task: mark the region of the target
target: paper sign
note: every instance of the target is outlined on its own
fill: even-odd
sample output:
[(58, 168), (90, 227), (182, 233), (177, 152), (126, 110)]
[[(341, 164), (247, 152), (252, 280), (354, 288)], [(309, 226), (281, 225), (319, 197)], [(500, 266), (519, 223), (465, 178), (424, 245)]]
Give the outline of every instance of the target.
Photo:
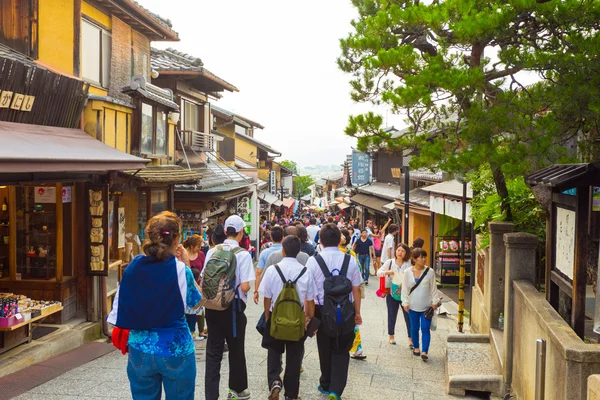
[(9, 108), (12, 99), (13, 93), (14, 92), (8, 91), (2, 91), (0, 95), (0, 108)]
[[(56, 188), (49, 186), (43, 186), (41, 187), (35, 187), (35, 194), (34, 199), (35, 203), (56, 203)], [(70, 203), (72, 200), (72, 187), (68, 186), (62, 188), (62, 203)]]
[(20, 313), (16, 313), (18, 314), (15, 314), (15, 318), (18, 320), (19, 320), (23, 319), (22, 315)]
[(16, 93), (13, 99), (11, 106), (11, 109), (18, 110), (20, 110), (23, 104), (24, 98), (25, 100), (25, 95)]

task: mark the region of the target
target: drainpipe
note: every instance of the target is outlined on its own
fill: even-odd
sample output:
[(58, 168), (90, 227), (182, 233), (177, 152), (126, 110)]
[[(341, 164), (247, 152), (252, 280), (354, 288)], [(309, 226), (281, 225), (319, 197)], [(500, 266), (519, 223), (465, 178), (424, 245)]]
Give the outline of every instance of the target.
[(107, 279), (105, 276), (101, 276), (99, 281), (100, 289), (101, 313), (101, 320), (102, 332), (106, 337), (110, 338), (111, 336), (107, 320), (108, 315), (107, 296)]

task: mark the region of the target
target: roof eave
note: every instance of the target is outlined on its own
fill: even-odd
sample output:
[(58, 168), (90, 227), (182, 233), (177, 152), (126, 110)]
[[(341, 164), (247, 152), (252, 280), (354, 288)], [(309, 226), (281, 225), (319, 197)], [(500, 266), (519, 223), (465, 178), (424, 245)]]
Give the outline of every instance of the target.
[(115, 8), (128, 15), (135, 20), (136, 24), (140, 25), (144, 28), (145, 34), (151, 41), (172, 41), (176, 42), (180, 41), (178, 34), (159, 23), (150, 13), (150, 12), (131, 0), (100, 0), (101, 2), (106, 3)]
[(206, 74), (202, 71), (198, 70), (184, 70), (162, 69), (158, 68), (160, 69), (156, 69), (160, 75), (167, 76), (199, 77), (200, 76), (205, 78), (209, 80), (217, 85), (221, 86), (222, 91), (226, 90), (230, 92), (239, 92), (239, 89), (233, 85), (211, 74)]

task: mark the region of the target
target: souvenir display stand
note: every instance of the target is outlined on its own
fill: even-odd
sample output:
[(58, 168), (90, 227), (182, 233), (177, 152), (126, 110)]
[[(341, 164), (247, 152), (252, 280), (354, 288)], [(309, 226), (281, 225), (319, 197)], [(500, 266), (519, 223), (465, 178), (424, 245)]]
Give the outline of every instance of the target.
[(53, 301), (38, 301), (29, 299), (25, 296), (15, 295), (11, 293), (0, 293), (0, 354), (10, 350), (24, 343), (30, 343), (32, 340), (33, 323), (44, 319), (63, 310), (61, 303)]
[[(459, 236), (436, 236), (436, 248), (434, 268), (439, 283), (443, 285), (455, 285), (459, 284), (460, 261), (461, 253), (461, 242)], [(471, 271), (471, 242), (467, 239), (465, 242), (465, 281), (468, 283)]]

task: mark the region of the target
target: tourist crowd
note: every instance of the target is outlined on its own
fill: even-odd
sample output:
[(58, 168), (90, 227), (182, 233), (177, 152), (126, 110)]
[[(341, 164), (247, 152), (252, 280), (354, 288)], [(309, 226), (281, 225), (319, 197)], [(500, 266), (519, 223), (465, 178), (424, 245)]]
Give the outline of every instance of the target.
[[(198, 235), (190, 236), (181, 244), (181, 221), (174, 213), (164, 212), (148, 221), (143, 255), (137, 256), (126, 268), (108, 320), (114, 327), (112, 338), (116, 347), (129, 357), (127, 372), (133, 399), (160, 399), (163, 386), (168, 399), (193, 399), (196, 373), (194, 340), (206, 340), (205, 399), (219, 399), (220, 369), (224, 352), (228, 352), (229, 371), (227, 399), (250, 399), (245, 351), (245, 339), (248, 322), (245, 312), (249, 298), (264, 308), (260, 321), (250, 321), (262, 335), (262, 346), (267, 350), (267, 372), (270, 400), (300, 398), (300, 377), (306, 337), (316, 336), (321, 373), (317, 389), (331, 400), (341, 399), (347, 382), (350, 359), (365, 360), (367, 356), (361, 340), (361, 303), (371, 276), (378, 277), (377, 295), (386, 299), (389, 343), (396, 346), (395, 329), (398, 313), (402, 312), (408, 334), (408, 345), (415, 356), (428, 360), (431, 322), (441, 300), (436, 284), (435, 273), (426, 266), (427, 253), (422, 249), (423, 239), (417, 238), (411, 246), (398, 242), (400, 227), (389, 219), (381, 228), (369, 220), (362, 226), (351, 218), (311, 213), (295, 216), (273, 216), (262, 221), (257, 264), (253, 262), (253, 252), (242, 217), (232, 215), (206, 235), (207, 243)], [(282, 365), (284, 352), (286, 358), (284, 376)]]

